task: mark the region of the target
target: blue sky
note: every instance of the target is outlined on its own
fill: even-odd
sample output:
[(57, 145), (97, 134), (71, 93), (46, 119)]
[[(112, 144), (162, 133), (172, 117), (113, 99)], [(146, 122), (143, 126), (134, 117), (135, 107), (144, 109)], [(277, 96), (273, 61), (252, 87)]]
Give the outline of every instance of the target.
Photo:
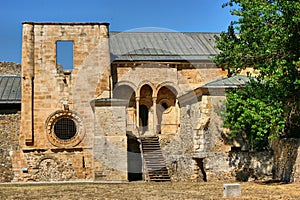
[(21, 34), (22, 22), (26, 21), (41, 22), (110, 22), (110, 31), (125, 31), (149, 27), (155, 27), (161, 29), (168, 29), (181, 32), (219, 32), (227, 30), (230, 21), (234, 19), (229, 12), (229, 8), (222, 8), (222, 4), (227, 0), (0, 0), (0, 22), (1, 26), (0, 35), (0, 61), (5, 61), (21, 63)]

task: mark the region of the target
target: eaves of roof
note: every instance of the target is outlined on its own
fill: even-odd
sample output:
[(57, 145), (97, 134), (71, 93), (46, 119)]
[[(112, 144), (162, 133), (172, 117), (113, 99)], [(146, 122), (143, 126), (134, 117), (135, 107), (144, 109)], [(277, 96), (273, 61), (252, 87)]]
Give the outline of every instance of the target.
[(244, 87), (247, 82), (249, 82), (249, 78), (247, 76), (239, 75), (235, 75), (237, 76), (228, 77), (230, 78), (225, 78), (213, 81), (206, 84), (202, 86), (201, 87), (201, 88), (205, 88), (209, 89), (214, 88), (219, 89), (239, 88)]
[(217, 96), (226, 94), (224, 92), (226, 89), (241, 88), (245, 87), (245, 84), (250, 81), (248, 77), (246, 76), (241, 75), (237, 75), (232, 77), (219, 79), (208, 83), (202, 86), (190, 91), (188, 91), (184, 94), (178, 97), (180, 99), (181, 105), (193, 104), (193, 103), (197, 102), (200, 96), (207, 93), (210, 95), (217, 95)]

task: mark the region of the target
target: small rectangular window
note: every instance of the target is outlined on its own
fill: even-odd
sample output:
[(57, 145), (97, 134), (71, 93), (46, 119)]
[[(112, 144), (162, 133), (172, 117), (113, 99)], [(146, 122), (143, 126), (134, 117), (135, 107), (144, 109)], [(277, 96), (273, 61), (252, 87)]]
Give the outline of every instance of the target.
[(74, 66), (73, 65), (73, 41), (57, 41), (56, 44), (56, 64), (62, 66), (62, 69), (65, 70), (73, 70)]

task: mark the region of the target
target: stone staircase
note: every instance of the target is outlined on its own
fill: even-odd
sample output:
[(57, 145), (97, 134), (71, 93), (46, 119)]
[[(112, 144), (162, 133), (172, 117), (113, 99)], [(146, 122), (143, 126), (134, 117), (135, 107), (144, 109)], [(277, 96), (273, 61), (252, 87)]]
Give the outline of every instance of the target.
[(170, 181), (170, 177), (167, 170), (164, 158), (161, 151), (158, 139), (157, 137), (141, 137), (142, 150), (145, 168), (147, 175), (147, 181), (156, 181), (154, 182)]

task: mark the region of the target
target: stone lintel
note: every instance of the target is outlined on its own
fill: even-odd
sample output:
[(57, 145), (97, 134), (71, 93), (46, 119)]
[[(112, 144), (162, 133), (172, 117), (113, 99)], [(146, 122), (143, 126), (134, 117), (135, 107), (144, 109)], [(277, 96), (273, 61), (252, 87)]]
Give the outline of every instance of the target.
[(90, 102), (91, 106), (94, 107), (99, 107), (103, 106), (101, 107), (110, 106), (127, 106), (129, 102), (126, 100), (122, 99), (106, 98), (103, 98), (99, 99), (95, 99)]

